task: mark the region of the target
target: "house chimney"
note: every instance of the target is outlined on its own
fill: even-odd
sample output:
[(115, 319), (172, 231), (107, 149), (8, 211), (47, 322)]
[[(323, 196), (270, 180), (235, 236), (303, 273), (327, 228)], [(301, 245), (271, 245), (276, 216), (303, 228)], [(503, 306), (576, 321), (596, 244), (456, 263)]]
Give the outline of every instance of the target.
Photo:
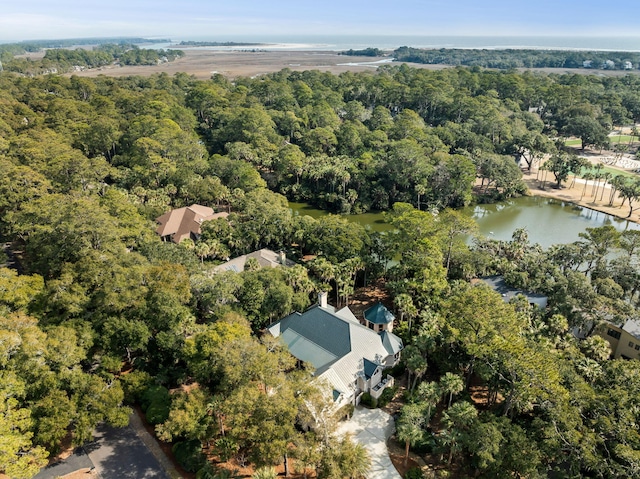
[(280, 251), (279, 254), (279, 260), (281, 265), (286, 265), (286, 254), (284, 251)]
[(318, 293), (318, 303), (320, 307), (326, 308), (327, 306), (327, 299), (328, 293), (324, 291), (322, 291)]

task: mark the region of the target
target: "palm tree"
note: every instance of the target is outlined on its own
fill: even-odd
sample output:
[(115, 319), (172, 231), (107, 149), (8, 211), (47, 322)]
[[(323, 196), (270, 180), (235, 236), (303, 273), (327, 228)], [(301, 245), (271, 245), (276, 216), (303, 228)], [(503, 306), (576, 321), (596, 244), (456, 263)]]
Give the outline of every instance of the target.
[(463, 378), (458, 375), (454, 374), (448, 371), (444, 376), (442, 376), (439, 383), (441, 391), (444, 395), (449, 394), (448, 407), (450, 407), (452, 401), (453, 395), (460, 393), (464, 390), (464, 382)]
[(589, 171), (588, 171), (583, 175), (583, 179), (585, 180), (583, 191), (580, 200), (582, 200), (586, 192), (587, 186), (589, 181), (594, 179), (594, 174)]
[(371, 465), (371, 460), (367, 450), (362, 444), (354, 442), (348, 434), (342, 441), (340, 445), (340, 467), (342, 475), (354, 479), (358, 479), (366, 476), (370, 469)]
[(477, 418), (477, 411), (473, 405), (466, 401), (461, 401), (456, 403), (452, 406), (444, 413), (442, 422), (445, 426), (446, 438), (450, 446), (449, 457), (450, 464), (454, 454), (460, 446), (459, 441), (469, 429)]
[(573, 179), (569, 187), (570, 189), (574, 186), (577, 176), (581, 173), (583, 169), (590, 167), (589, 161), (585, 158), (574, 155), (570, 156), (570, 166), (571, 170), (574, 174)]
[(424, 432), (422, 427), (424, 423), (425, 417), (423, 413), (423, 407), (418, 404), (409, 403), (403, 406), (397, 426), (397, 431), (398, 439), (405, 442), (405, 454), (404, 465), (407, 466), (410, 446), (414, 446), (419, 441), (423, 438)]
[(603, 183), (601, 192), (600, 201), (604, 200), (603, 199), (604, 191), (606, 187), (607, 182), (612, 178), (612, 174), (608, 172), (607, 172), (603, 174), (604, 182), (605, 183)]
[(432, 408), (436, 406), (442, 394), (440, 387), (437, 382), (423, 382), (418, 386), (417, 395), (421, 401), (425, 403), (427, 409), (427, 413), (425, 415), (427, 423), (430, 420)]
[[(601, 171), (604, 167), (604, 165), (600, 163), (595, 166), (596, 173), (595, 171), (594, 178), (597, 179), (597, 184), (599, 187), (600, 179), (602, 178)], [(595, 195), (597, 191), (596, 183), (594, 183), (592, 191), (592, 195), (595, 199)]]
[(194, 247), (194, 251), (199, 258), (200, 258), (202, 264), (204, 262), (204, 258), (210, 255), (211, 251), (211, 247), (205, 242), (201, 241), (197, 243), (196, 243)]
[(266, 466), (260, 468), (256, 470), (252, 476), (251, 475), (252, 479), (277, 479), (278, 475), (274, 467)]
[(411, 296), (405, 293), (397, 295), (394, 301), (400, 313), (400, 322), (404, 321), (404, 317), (406, 314), (409, 320), (408, 329), (409, 336), (411, 336), (412, 323), (412, 318), (417, 315), (418, 311), (413, 302)]
[(625, 182), (625, 177), (622, 175), (617, 175), (611, 179), (610, 184), (612, 188), (609, 200), (609, 206), (613, 206), (614, 197), (616, 193)]

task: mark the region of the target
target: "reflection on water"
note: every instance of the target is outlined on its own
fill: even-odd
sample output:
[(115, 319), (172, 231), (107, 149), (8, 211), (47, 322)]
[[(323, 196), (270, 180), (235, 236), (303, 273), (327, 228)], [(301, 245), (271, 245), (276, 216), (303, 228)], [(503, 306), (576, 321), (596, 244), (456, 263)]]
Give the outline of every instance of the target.
[[(367, 213), (359, 214), (341, 215), (350, 221), (358, 223), (366, 227), (368, 227), (373, 231), (387, 231), (391, 230), (391, 226), (387, 223), (384, 222), (384, 213), (380, 212), (371, 212)], [(289, 207), (293, 210), (294, 214), (307, 215), (316, 219), (329, 214), (327, 211), (315, 208), (306, 203), (289, 202)]]
[[(480, 205), (463, 209), (463, 211), (476, 219), (481, 235), (500, 240), (510, 240), (515, 229), (524, 228), (528, 231), (530, 242), (541, 244), (545, 248), (554, 244), (575, 242), (580, 239), (578, 234), (587, 228), (611, 225), (621, 231), (628, 229), (640, 229), (640, 225), (600, 212), (566, 202), (540, 197), (521, 197), (495, 204)], [(387, 231), (391, 229), (383, 220), (383, 212), (344, 216), (348, 219), (369, 227), (375, 231)], [(329, 213), (316, 209), (305, 203), (296, 203), (290, 202), (289, 205), (295, 213), (319, 218)]]
[(640, 229), (640, 225), (604, 213), (565, 202), (541, 197), (520, 197), (498, 204), (482, 205), (466, 208), (464, 211), (473, 216), (478, 223), (481, 234), (491, 238), (503, 240), (510, 240), (514, 229), (524, 228), (528, 231), (530, 242), (539, 243), (545, 248), (553, 244), (568, 243), (579, 240), (579, 233), (584, 232), (586, 228), (610, 225), (621, 231), (628, 229)]

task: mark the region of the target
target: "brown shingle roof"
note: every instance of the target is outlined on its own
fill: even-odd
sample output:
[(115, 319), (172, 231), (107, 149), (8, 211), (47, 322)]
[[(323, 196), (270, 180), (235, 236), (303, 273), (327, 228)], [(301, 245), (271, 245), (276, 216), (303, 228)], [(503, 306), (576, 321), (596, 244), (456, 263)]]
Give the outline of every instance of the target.
[(159, 225), (156, 231), (163, 238), (169, 236), (174, 243), (180, 243), (183, 239), (190, 238), (192, 234), (195, 236), (201, 235), (201, 224), (206, 221), (218, 218), (224, 218), (228, 216), (227, 212), (215, 213), (212, 208), (200, 205), (195, 204), (170, 211), (155, 219)]

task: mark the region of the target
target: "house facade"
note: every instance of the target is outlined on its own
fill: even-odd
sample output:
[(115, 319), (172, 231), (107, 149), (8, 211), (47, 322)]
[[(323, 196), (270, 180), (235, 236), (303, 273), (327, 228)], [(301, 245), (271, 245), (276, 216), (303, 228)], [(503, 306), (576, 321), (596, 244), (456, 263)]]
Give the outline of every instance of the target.
[(611, 349), (611, 354), (613, 358), (633, 359), (640, 359), (640, 321), (629, 319), (622, 325), (618, 325), (608, 322), (596, 330), (599, 335), (609, 342)]
[(385, 388), (393, 385), (393, 376), (383, 374), (384, 370), (394, 366), (398, 363), (403, 346), (401, 339), (389, 331), (375, 332), (362, 324), (348, 307), (338, 310), (326, 304), (326, 293), (320, 297), (319, 303), (303, 313), (294, 313), (271, 325), (267, 331), (272, 335), (279, 338), (288, 348), (291, 354), (303, 363), (311, 365), (315, 370), (314, 376), (331, 386), (335, 403), (340, 406), (350, 403), (355, 405), (359, 404), (362, 394), (367, 392), (375, 399), (379, 398)]

